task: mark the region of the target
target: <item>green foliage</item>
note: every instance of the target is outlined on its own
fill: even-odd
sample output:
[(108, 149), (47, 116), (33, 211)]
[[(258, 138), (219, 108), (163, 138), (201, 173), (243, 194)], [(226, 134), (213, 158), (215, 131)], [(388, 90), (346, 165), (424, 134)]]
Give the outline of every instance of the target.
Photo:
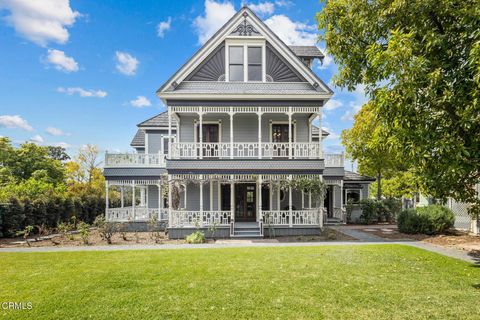
[(29, 225), (28, 224), (22, 231), (18, 231), (16, 232), (16, 236), (23, 236), (23, 238), (28, 246), (31, 246), (29, 241), (28, 240), (29, 235), (31, 234), (34, 228), (33, 226)]
[(431, 235), (444, 233), (453, 227), (455, 219), (454, 215), (451, 210), (440, 205), (431, 205), (426, 207), (422, 207), (415, 209), (410, 209), (402, 211), (398, 216), (397, 223), (399, 231), (406, 233), (415, 234), (417, 233)]
[(80, 235), (84, 245), (88, 245), (89, 244), (88, 239), (89, 241), (90, 229), (90, 225), (82, 221), (77, 225), (77, 229)]
[(471, 203), (470, 213), (477, 216), (480, 212), (480, 201), (474, 189), (480, 178), (480, 145), (478, 137), (480, 125), (480, 7), (477, 0), (424, 0), (396, 1), (330, 0), (324, 1), (325, 7), (317, 16), (319, 28), (323, 30), (321, 37), (340, 69), (334, 80), (335, 84), (353, 90), (360, 86), (365, 87), (370, 99), (369, 108), (385, 136), (381, 141), (389, 150), (396, 150), (400, 156), (394, 158), (395, 162), (399, 162), (407, 169), (413, 169), (421, 188), (434, 197), (444, 199), (450, 196), (458, 201)]
[(402, 204), (401, 200), (393, 198), (387, 198), (382, 200), (383, 207), (383, 211), (385, 216), (385, 220), (392, 223), (401, 211), (402, 209)]
[(380, 206), (379, 202), (373, 199), (363, 199), (360, 201), (360, 205), (362, 212), (360, 218), (360, 222), (363, 224), (372, 224), (378, 221), (378, 219), (380, 215)]
[(195, 231), (186, 237), (186, 242), (190, 244), (198, 244), (205, 243), (206, 239), (205, 240), (205, 235), (203, 232), (199, 231)]

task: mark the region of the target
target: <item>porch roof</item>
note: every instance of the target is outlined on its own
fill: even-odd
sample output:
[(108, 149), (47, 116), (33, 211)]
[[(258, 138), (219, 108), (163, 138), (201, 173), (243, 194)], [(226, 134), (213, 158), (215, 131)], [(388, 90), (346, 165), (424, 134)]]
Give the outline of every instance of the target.
[(226, 82), (220, 81), (216, 82), (196, 81), (184, 81), (178, 85), (175, 89), (168, 92), (172, 94), (241, 94), (264, 95), (307, 95), (318, 96), (320, 94), (310, 83), (295, 83), (273, 82), (267, 82), (263, 83), (255, 82)]
[(344, 181), (355, 181), (353, 182), (363, 181), (372, 182), (376, 180), (375, 178), (367, 176), (361, 175), (357, 173), (351, 171), (345, 170), (345, 176)]
[(145, 144), (145, 133), (142, 129), (138, 129), (135, 135), (130, 144), (133, 147), (143, 147)]
[(103, 174), (107, 180), (126, 179), (159, 179), (161, 175), (166, 173), (166, 168), (146, 168), (142, 167), (140, 168), (104, 168)]

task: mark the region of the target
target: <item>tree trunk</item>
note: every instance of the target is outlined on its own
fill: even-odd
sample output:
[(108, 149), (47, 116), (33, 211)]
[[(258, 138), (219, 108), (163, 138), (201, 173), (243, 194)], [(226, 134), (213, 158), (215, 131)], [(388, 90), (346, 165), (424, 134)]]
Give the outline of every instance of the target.
[(377, 175), (377, 200), (381, 200), (381, 172), (379, 171)]

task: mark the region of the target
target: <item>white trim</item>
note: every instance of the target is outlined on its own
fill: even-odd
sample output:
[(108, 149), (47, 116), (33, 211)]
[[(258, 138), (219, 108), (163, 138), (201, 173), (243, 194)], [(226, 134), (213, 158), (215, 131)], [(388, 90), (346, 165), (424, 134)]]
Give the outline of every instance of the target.
[[(244, 18), (264, 36), (260, 37), (269, 41), (270, 45), (275, 49), (311, 84), (317, 83), (327, 94), (329, 99), (333, 94), (326, 84), (315, 75), (313, 71), (304, 64), (288, 47), (280, 38), (276, 35), (248, 8), (244, 7), (222, 27), (218, 33), (213, 37), (191, 58), (187, 62), (184, 67), (179, 70), (162, 86), (162, 90), (156, 93), (162, 99), (167, 99), (166, 90), (170, 89), (173, 82), (181, 83), (185, 78), (221, 44), (238, 25)], [(244, 11), (248, 16), (243, 18)], [(232, 36), (230, 40), (234, 40)]]
[(145, 134), (145, 147), (144, 145), (145, 151), (144, 149), (145, 154), (149, 154), (149, 148), (148, 139), (149, 135), (146, 131)]
[[(362, 199), (363, 201), (363, 196), (362, 189), (360, 188), (345, 188), (347, 189), (342, 189), (342, 193), (345, 193), (341, 195), (344, 198), (341, 200), (344, 200), (346, 205), (347, 203), (347, 195), (348, 191), (352, 190), (353, 191), (359, 191), (359, 203), (355, 203), (355, 204), (359, 204)], [(342, 204), (343, 206), (343, 203)]]
[(300, 99), (305, 100), (318, 100), (323, 99), (327, 101), (331, 98), (332, 94), (317, 93), (307, 94), (297, 94), (299, 95), (291, 94), (282, 95), (276, 94), (249, 94), (243, 93), (239, 94), (201, 93), (181, 93), (175, 92), (166, 92), (161, 94), (161, 99), (169, 99), (171, 98), (188, 100), (201, 99), (218, 100), (239, 99), (246, 100), (273, 99), (273, 100), (281, 98), (283, 100), (296, 100)]
[[(243, 38), (225, 38), (225, 81), (230, 83), (229, 74), (229, 47), (243, 47), (243, 69), (244, 77), (243, 82), (255, 82), (261, 83), (266, 81), (266, 59), (265, 55), (266, 49), (266, 42), (264, 38), (256, 38), (256, 39), (241, 37)], [(262, 81), (248, 81), (248, 47), (260, 47), (262, 52)], [(234, 82), (241, 82), (243, 81), (231, 81)]]

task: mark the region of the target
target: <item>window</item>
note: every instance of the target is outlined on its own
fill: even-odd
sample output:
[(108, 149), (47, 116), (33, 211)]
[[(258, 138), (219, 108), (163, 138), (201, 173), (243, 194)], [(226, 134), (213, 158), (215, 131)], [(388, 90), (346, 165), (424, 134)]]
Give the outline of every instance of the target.
[(248, 80), (251, 81), (262, 81), (262, 48), (260, 47), (248, 47)]
[(357, 204), (360, 203), (361, 197), (361, 190), (357, 189), (347, 189), (346, 192), (346, 202), (349, 203)]
[(229, 81), (263, 81), (263, 47), (259, 44), (250, 46), (244, 45), (232, 45), (228, 46), (228, 65)]
[(243, 46), (229, 46), (229, 81), (244, 81), (244, 50)]

